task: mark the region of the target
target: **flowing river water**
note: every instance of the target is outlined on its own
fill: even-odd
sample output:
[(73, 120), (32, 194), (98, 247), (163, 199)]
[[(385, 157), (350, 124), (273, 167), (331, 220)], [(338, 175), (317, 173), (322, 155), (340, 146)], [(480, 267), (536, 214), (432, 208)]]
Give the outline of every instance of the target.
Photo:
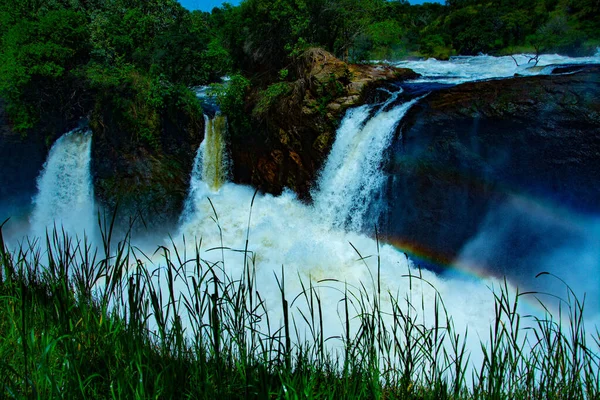
[[(206, 132), (193, 168), (188, 196), (177, 232), (172, 233), (174, 245), (192, 255), (199, 244), (202, 258), (222, 267), (229, 276), (236, 277), (242, 273), (248, 251), (253, 255), (257, 286), (268, 307), (273, 323), (281, 323), (279, 279), (283, 267), (288, 298), (295, 298), (309, 282), (318, 287), (323, 309), (327, 312), (323, 328), (325, 337), (339, 335), (343, 320), (340, 300), (344, 286), (385, 293), (383, 308), (390, 308), (390, 298), (411, 299), (422, 305), (421, 319), (424, 324), (432, 323), (437, 294), (441, 295), (458, 332), (469, 330), (469, 348), (477, 350), (480, 340), (487, 335), (494, 313), (493, 291), (502, 285), (502, 279), (480, 271), (477, 277), (439, 273), (418, 268), (404, 249), (376, 240), (373, 231), (383, 205), (390, 206), (381, 200), (385, 179), (382, 164), (396, 128), (404, 115), (419, 98), (401, 104), (393, 103), (366, 105), (348, 110), (338, 130), (334, 145), (312, 192), (314, 204), (308, 205), (299, 201), (290, 190), (278, 196), (256, 193), (253, 188), (228, 182), (230, 162), (226, 150), (226, 119), (222, 116), (206, 117)], [(33, 200), (33, 211), (29, 218), (31, 234), (40, 235), (52, 224), (63, 225), (66, 230), (81, 235), (84, 230), (94, 238), (96, 214), (90, 172), (91, 133), (83, 130), (66, 133), (54, 144), (38, 180), (38, 193)], [(556, 56), (543, 56), (535, 68), (527, 68), (528, 56), (506, 57), (458, 57), (446, 63), (434, 60), (402, 62), (395, 65), (411, 68), (423, 75), (418, 82), (436, 82), (442, 84), (457, 84), (468, 81), (509, 77), (515, 74), (542, 74), (550, 72), (552, 64), (600, 62), (599, 56), (582, 59), (572, 59)], [(479, 235), (464, 248), (457, 262), (465, 264), (490, 241), (489, 235), (511, 234), (493, 229), (498, 225), (491, 216)], [(600, 251), (597, 241), (591, 240), (590, 245), (585, 247), (586, 255), (597, 268)], [(539, 312), (534, 303), (524, 302), (522, 313)], [(171, 238), (157, 237), (155, 245), (171, 245)], [(301, 335), (308, 329), (298, 316), (297, 321)], [(152, 260), (158, 267), (162, 263), (158, 258)], [(561, 259), (568, 260), (570, 255), (567, 251)], [(511, 281), (511, 290), (520, 283)]]

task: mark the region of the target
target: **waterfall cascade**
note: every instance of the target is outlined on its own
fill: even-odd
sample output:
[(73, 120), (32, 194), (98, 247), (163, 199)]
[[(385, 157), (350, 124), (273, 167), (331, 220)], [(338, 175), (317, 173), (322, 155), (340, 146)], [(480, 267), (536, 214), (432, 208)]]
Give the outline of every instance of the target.
[[(334, 145), (313, 196), (315, 205), (302, 204), (290, 190), (277, 197), (267, 194), (256, 194), (253, 188), (226, 182), (216, 191), (209, 189), (210, 178), (204, 178), (205, 164), (223, 165), (207, 158), (203, 142), (194, 170), (189, 197), (177, 237), (187, 239), (176, 244), (191, 253), (201, 243), (203, 261), (223, 269), (231, 278), (240, 276), (247, 254), (251, 254), (256, 266), (256, 278), (265, 304), (278, 304), (281, 298), (273, 273), (284, 267), (286, 272), (286, 291), (292, 296), (301, 293), (308, 280), (318, 287), (320, 281), (335, 278), (354, 288), (372, 288), (374, 276), (380, 276), (382, 293), (390, 293), (399, 298), (413, 295), (429, 307), (433, 306), (436, 297), (441, 293), (459, 329), (470, 326), (484, 333), (493, 312), (493, 299), (489, 292), (489, 283), (460, 281), (460, 285), (472, 294), (468, 300), (456, 289), (456, 283), (445, 281), (429, 271), (416, 271), (404, 253), (360, 233), (358, 229), (369, 229), (368, 214), (385, 178), (382, 168), (382, 157), (394, 136), (396, 128), (406, 112), (418, 99), (396, 106), (398, 92), (384, 104), (354, 108), (348, 111), (338, 131)], [(324, 309), (333, 312), (339, 304), (340, 291), (323, 288), (320, 297)], [(323, 328), (325, 337), (339, 335), (340, 322), (335, 316), (326, 320)], [(281, 321), (280, 308), (272, 306), (268, 313), (273, 321)], [(402, 278), (402, 274), (420, 275), (424, 281)], [(422, 319), (430, 322), (432, 310), (426, 309)], [(298, 330), (302, 334), (307, 327), (298, 319)], [(391, 306), (386, 296), (383, 308)]]
[[(375, 276), (380, 277), (381, 293), (390, 293), (383, 300), (382, 309), (389, 308), (390, 297), (402, 299), (414, 296), (420, 301), (423, 325), (434, 321), (432, 310), (440, 294), (458, 332), (475, 331), (469, 338), (472, 349), (478, 349), (480, 333), (484, 338), (494, 313), (493, 297), (489, 288), (499, 285), (493, 276), (480, 279), (456, 279), (452, 276), (440, 277), (430, 271), (417, 271), (406, 255), (389, 245), (381, 244), (360, 233), (371, 228), (370, 215), (375, 214), (385, 177), (381, 167), (386, 150), (393, 139), (398, 124), (417, 99), (398, 105), (391, 103), (397, 98), (393, 95), (388, 103), (377, 106), (364, 106), (348, 110), (313, 193), (314, 205), (309, 206), (300, 202), (293, 193), (286, 191), (280, 196), (256, 194), (253, 188), (227, 182), (229, 162), (225, 149), (226, 121), (224, 116), (206, 117), (205, 138), (198, 150), (190, 182), (190, 188), (176, 239), (186, 236), (188, 241), (175, 243), (186, 248), (193, 255), (197, 242), (192, 239), (202, 239), (201, 252), (202, 260), (223, 269), (231, 277), (240, 277), (247, 253), (243, 250), (247, 247), (256, 265), (256, 280), (274, 323), (281, 321), (281, 294), (272, 273), (286, 268), (286, 288), (291, 298), (305, 289), (299, 279), (312, 281), (318, 287), (323, 308), (333, 316), (325, 320), (324, 337), (339, 335), (340, 323), (334, 313), (339, 310), (342, 286), (372, 288)], [(89, 170), (91, 139), (89, 132), (75, 131), (66, 134), (55, 143), (38, 181), (39, 193), (35, 199), (35, 210), (31, 218), (32, 226), (43, 229), (56, 220), (72, 232), (88, 231), (94, 222), (92, 183)], [(462, 59), (452, 65), (454, 71), (429, 74), (428, 80), (475, 80), (475, 72), (465, 77), (463, 64), (468, 61)], [(418, 65), (431, 69), (430, 64), (441, 70), (451, 64), (426, 61)], [(333, 283), (321, 284), (326, 279), (340, 281), (340, 287), (332, 289)], [(488, 64), (472, 66), (478, 72), (489, 70)], [(298, 330), (302, 331), (302, 320), (298, 317)], [(402, 276), (408, 273), (413, 279)]]
[(95, 229), (93, 185), (90, 170), (92, 136), (89, 130), (76, 129), (61, 136), (53, 145), (37, 181), (38, 193), (33, 199), (34, 209), (30, 219), (33, 235), (44, 237), (46, 229), (51, 229), (55, 223), (57, 227), (63, 227), (66, 231), (80, 235), (84, 233), (91, 234)]
[(212, 119), (205, 115), (205, 137), (200, 147), (195, 163), (202, 166), (201, 173), (201, 179), (211, 190), (216, 191), (221, 187), (228, 177), (229, 165), (229, 159), (227, 156), (225, 137), (227, 130), (227, 121), (225, 116), (217, 114)]
[(375, 112), (374, 116), (367, 120), (374, 106), (364, 106), (348, 111), (339, 129), (330, 154), (320, 175), (317, 185), (317, 190), (313, 192), (315, 207), (329, 226), (337, 228), (344, 228), (359, 232), (373, 228), (381, 211), (377, 208), (383, 204), (381, 191), (386, 178), (381, 169), (384, 152), (391, 145), (397, 125), (405, 114), (418, 99), (388, 108), (401, 92), (395, 93)]

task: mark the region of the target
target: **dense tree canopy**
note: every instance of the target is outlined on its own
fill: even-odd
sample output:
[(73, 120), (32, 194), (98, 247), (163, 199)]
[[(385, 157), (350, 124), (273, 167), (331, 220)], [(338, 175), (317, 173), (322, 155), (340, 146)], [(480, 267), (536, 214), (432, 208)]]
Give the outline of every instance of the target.
[[(159, 134), (161, 116), (167, 108), (178, 104), (191, 111), (199, 107), (190, 87), (216, 81), (220, 76), (237, 71), (248, 80), (245, 91), (252, 85), (264, 87), (277, 82), (295, 79), (294, 61), (308, 46), (320, 46), (344, 59), (355, 62), (416, 56), (446, 58), (453, 54), (510, 53), (521, 51), (579, 54), (595, 52), (600, 43), (600, 0), (447, 0), (445, 4), (433, 3), (412, 6), (405, 0), (245, 0), (238, 6), (225, 5), (208, 13), (186, 10), (175, 0), (0, 0), (0, 95), (5, 101), (14, 126), (24, 131), (38, 124), (48, 124), (55, 118), (72, 119), (87, 116), (100, 125), (107, 119), (125, 133), (151, 144)], [(237, 96), (244, 97), (244, 91), (236, 90)]]
[(219, 21), (217, 26), (231, 55), (235, 66), (249, 74), (265, 74), (276, 77), (279, 70), (286, 67), (300, 50), (308, 46), (318, 46), (334, 53), (339, 57), (353, 61), (411, 56), (432, 56), (446, 58), (452, 54), (511, 53), (517, 51), (557, 51), (574, 55), (593, 52), (600, 43), (599, 4), (598, 0), (447, 0), (446, 4), (428, 3), (413, 6), (404, 0), (245, 0), (237, 7), (228, 6), (214, 11)]
[(24, 131), (39, 123), (50, 124), (55, 118), (73, 120), (85, 116), (91, 117), (91, 123), (104, 124), (108, 118), (123, 134), (130, 135), (148, 144), (155, 143), (160, 133), (160, 118), (170, 103), (194, 109), (193, 103), (197, 101), (188, 88), (213, 81), (229, 71), (229, 57), (210, 27), (210, 14), (197, 12), (191, 13), (174, 0), (68, 0), (42, 1), (0, 0), (0, 94), (7, 103), (8, 110), (15, 128)]

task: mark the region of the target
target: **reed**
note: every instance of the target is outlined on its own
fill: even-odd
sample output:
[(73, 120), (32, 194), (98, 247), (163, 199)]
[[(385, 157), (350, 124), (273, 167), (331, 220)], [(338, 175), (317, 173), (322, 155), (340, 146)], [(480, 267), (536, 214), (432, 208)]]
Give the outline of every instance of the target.
[[(256, 259), (246, 244), (242, 272), (235, 277), (228, 271), (224, 255), (233, 249), (222, 247), (206, 250), (221, 253), (221, 260), (212, 263), (201, 257), (202, 241), (197, 241), (192, 255), (178, 248), (173, 240), (169, 247), (161, 246), (151, 256), (132, 245), (128, 233), (118, 241), (113, 236), (114, 220), (99, 219), (103, 245), (95, 249), (86, 238), (74, 238), (56, 227), (42, 239), (30, 237), (12, 249), (6, 247), (0, 226), (0, 366), (1, 398), (201, 398), (438, 399), (567, 399), (600, 397), (599, 358), (600, 334), (586, 332), (583, 316), (584, 303), (568, 288), (555, 317), (547, 307), (543, 318), (519, 314), (518, 305), (523, 296), (536, 296), (545, 308), (541, 293), (510, 293), (507, 283), (493, 293), (496, 313), (488, 335), (481, 343), (482, 363), (474, 366), (465, 342), (469, 332), (458, 332), (440, 294), (430, 306), (412, 290), (404, 297), (381, 291), (379, 254), (370, 280), (355, 288), (340, 280), (304, 281), (299, 276), (291, 278), (284, 267), (275, 273), (281, 299), (281, 307), (283, 326), (274, 325), (256, 282)], [(340, 335), (325, 337), (322, 293), (327, 290), (339, 291)], [(404, 277), (412, 285), (432, 286), (418, 272), (407, 271)], [(285, 287), (288, 279), (299, 279), (303, 290), (291, 298)], [(434, 306), (433, 321), (425, 320), (425, 307)], [(365, 268), (369, 268), (369, 260), (354, 249)], [(151, 261), (160, 255), (158, 267)]]

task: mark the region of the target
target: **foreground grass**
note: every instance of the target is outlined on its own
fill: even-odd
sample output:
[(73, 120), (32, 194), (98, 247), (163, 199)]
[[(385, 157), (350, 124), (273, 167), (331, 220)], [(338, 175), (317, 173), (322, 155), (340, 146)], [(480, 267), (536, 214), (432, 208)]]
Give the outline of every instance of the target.
[[(486, 342), (482, 342), (483, 362), (471, 370), (463, 332), (456, 332), (440, 297), (436, 300), (433, 326), (420, 325), (412, 299), (391, 299), (392, 309), (384, 312), (377, 273), (373, 280), (373, 291), (342, 286), (340, 302), (344, 311), (340, 338), (323, 338), (323, 312), (318, 292), (310, 282), (296, 299), (286, 298), (284, 269), (276, 277), (280, 285), (283, 326), (273, 327), (255, 283), (251, 253), (247, 252), (242, 277), (224, 276), (222, 264), (201, 260), (199, 250), (190, 258), (173, 249), (160, 248), (165, 268), (149, 271), (141, 260), (145, 256), (130, 245), (126, 237), (114, 247), (110, 222), (102, 224), (103, 249), (92, 248), (85, 239), (78, 241), (57, 230), (40, 241), (26, 242), (10, 253), (0, 233), (0, 398), (145, 398), (283, 398), (448, 399), (471, 398), (493, 399), (526, 398), (555, 399), (600, 398), (600, 381), (598, 377), (600, 334), (587, 335), (583, 322), (583, 304), (570, 295), (556, 320), (549, 314), (524, 328), (517, 306), (521, 293), (510, 297), (506, 286), (495, 296), (496, 314)], [(310, 326), (310, 340), (302, 341), (297, 331), (298, 318)], [(328, 340), (340, 340), (343, 354), (330, 354), (326, 349)], [(294, 301), (305, 301), (304, 311), (292, 310)], [(175, 290), (175, 281), (186, 283), (184, 293)]]

